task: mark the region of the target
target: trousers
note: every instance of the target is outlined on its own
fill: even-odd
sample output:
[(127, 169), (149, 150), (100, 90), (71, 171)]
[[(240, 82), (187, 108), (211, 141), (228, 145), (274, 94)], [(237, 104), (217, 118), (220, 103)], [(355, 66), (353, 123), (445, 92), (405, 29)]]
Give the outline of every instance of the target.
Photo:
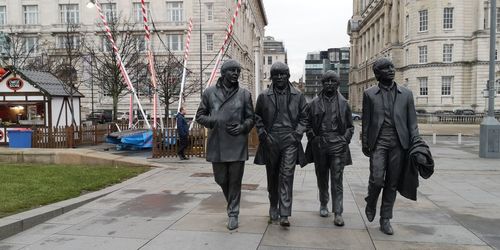
[(317, 184), (319, 191), (319, 199), (322, 206), (326, 206), (329, 201), (329, 193), (328, 189), (330, 180), (331, 184), (332, 210), (335, 214), (342, 214), (343, 210), (343, 178), (344, 164), (342, 160), (339, 156), (328, 154), (321, 154), (320, 159), (315, 162), (315, 169), (317, 180)]
[(213, 162), (212, 164), (214, 175), (215, 182), (221, 187), (227, 202), (227, 213), (229, 217), (237, 217), (239, 213), (240, 204), (242, 179), (244, 171), (244, 161), (237, 161), (235, 162)]
[(393, 215), (393, 207), (396, 199), (398, 182), (404, 162), (405, 152), (400, 143), (396, 130), (392, 128), (382, 128), (381, 130), (370, 158), (370, 174), (368, 186), (368, 194), (365, 200), (370, 208), (376, 208), (378, 198), (382, 189), (383, 189), (382, 198), (382, 202), (380, 210), (380, 217), (383, 218), (391, 219)]
[(266, 167), (267, 178), (270, 206), (274, 208), (279, 208), (280, 216), (291, 216), (293, 195), (293, 185), (295, 166), (297, 161), (298, 149), (298, 143), (290, 132), (277, 132), (267, 135), (272, 137), (273, 143), (269, 146), (270, 155), (268, 163)]

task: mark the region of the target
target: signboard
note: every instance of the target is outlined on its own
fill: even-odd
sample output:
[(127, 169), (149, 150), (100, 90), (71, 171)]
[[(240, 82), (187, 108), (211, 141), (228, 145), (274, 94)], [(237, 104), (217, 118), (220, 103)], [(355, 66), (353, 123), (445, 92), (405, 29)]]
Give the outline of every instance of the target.
[(7, 87), (15, 92), (22, 88), (24, 84), (23, 80), (19, 78), (15, 77), (8, 79), (6, 85), (7, 83)]
[(3, 141), (4, 137), (4, 133), (1, 129), (0, 131), (0, 141)]

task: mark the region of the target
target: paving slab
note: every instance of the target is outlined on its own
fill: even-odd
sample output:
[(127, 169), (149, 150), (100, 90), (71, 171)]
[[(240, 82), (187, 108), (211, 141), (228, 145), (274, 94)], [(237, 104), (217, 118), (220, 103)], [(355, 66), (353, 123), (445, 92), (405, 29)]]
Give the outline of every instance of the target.
[(236, 233), (208, 232), (184, 231), (172, 230), (168, 230), (163, 232), (151, 241), (141, 248), (141, 250), (175, 249), (192, 250), (204, 249), (207, 250), (219, 250), (223, 249), (240, 250), (257, 249), (261, 239), (261, 235), (257, 234), (251, 234), (235, 232)]
[(49, 237), (35, 243), (29, 246), (28, 249), (47, 250), (69, 250), (67, 249), (76, 250), (111, 250), (109, 249), (129, 250), (138, 249), (148, 241), (140, 239), (135, 239), (112, 237), (96, 237), (86, 236), (64, 235), (54, 235)]
[(347, 248), (352, 249), (375, 249), (366, 230), (358, 230), (335, 228), (317, 228), (292, 226), (288, 228), (283, 228), (277, 225), (270, 225), (263, 238), (261, 245), (266, 246), (291, 247), (313, 248), (326, 249), (343, 249)]
[(462, 245), (486, 245), (486, 243), (484, 242), (470, 231), (461, 226), (455, 225), (422, 224), (405, 224), (391, 223), (395, 232), (391, 237), (380, 232), (378, 222), (373, 221), (368, 227), (372, 240), (408, 242), (439, 243)]
[(121, 218), (101, 216), (70, 227), (58, 233), (61, 235), (74, 235), (93, 236), (116, 237), (136, 239), (150, 239), (169, 227), (175, 221), (130, 218)]
[[(175, 230), (188, 231), (220, 232), (228, 232), (228, 229), (226, 227), (228, 218), (226, 214), (214, 214), (209, 216), (200, 214), (188, 214), (172, 225), (169, 229)], [(267, 228), (268, 224), (268, 216), (258, 216), (240, 215), (239, 218), (239, 228), (234, 231), (244, 233), (264, 234)]]
[(404, 242), (384, 241), (374, 240), (375, 247), (378, 249), (387, 249), (410, 250), (423, 250), (421, 249), (430, 250), (451, 250), (449, 249), (458, 250), (492, 250), (492, 248), (488, 246), (482, 245), (466, 245), (460, 244), (460, 245), (436, 243), (430, 243), (408, 242)]

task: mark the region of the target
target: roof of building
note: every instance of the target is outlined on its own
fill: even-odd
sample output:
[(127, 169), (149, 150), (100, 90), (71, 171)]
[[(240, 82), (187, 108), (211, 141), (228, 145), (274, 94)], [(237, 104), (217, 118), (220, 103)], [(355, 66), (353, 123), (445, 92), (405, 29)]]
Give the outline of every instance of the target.
[(59, 79), (51, 73), (47, 72), (30, 70), (22, 69), (17, 69), (11, 68), (15, 73), (21, 75), (25, 80), (29, 82), (35, 87), (39, 89), (47, 95), (54, 97), (65, 97), (69, 96), (78, 97), (83, 97), (83, 95), (77, 90), (73, 88), (73, 91), (71, 91), (70, 87), (66, 85)]

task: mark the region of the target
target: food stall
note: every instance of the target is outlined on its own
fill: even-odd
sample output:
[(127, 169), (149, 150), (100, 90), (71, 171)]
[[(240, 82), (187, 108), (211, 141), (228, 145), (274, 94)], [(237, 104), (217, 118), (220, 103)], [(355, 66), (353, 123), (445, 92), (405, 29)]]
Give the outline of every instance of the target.
[(18, 69), (11, 67), (6, 68), (0, 68), (0, 144), (4, 144), (8, 142), (7, 130), (27, 128), (63, 126), (81, 125), (80, 99), (84, 96), (74, 89), (71, 89), (60, 80), (50, 73), (30, 70)]

